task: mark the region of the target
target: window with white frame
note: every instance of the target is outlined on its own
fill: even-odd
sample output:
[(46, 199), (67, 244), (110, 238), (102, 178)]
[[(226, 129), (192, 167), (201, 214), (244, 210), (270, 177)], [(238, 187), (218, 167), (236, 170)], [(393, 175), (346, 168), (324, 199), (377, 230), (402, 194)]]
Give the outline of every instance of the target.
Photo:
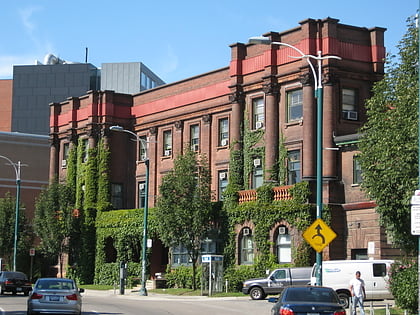
[(190, 140), (191, 150), (195, 152), (198, 152), (199, 150), (199, 139), (200, 135), (199, 130), (199, 125), (197, 124), (190, 126)]
[(140, 150), (140, 161), (144, 161), (148, 158), (147, 153), (147, 137), (145, 136), (140, 136), (140, 144), (139, 142)]
[(358, 185), (362, 183), (362, 170), (360, 162), (359, 157), (358, 155), (354, 155), (353, 158), (353, 185)]
[(219, 119), (219, 125), (218, 144), (220, 146), (225, 146), (229, 145), (229, 122), (228, 118), (221, 118), (223, 119)]
[(228, 184), (228, 172), (227, 170), (223, 170), (218, 172), (218, 200), (221, 201), (223, 200), (223, 193), (226, 189)]
[(301, 181), (301, 165), (300, 150), (292, 150), (287, 153), (288, 157), (287, 163), (288, 175), (288, 184), (290, 185), (295, 184)]
[(240, 264), (243, 265), (249, 264), (253, 264), (254, 260), (254, 238), (252, 234), (252, 230), (248, 227), (244, 227), (246, 228), (243, 228), (240, 234), (240, 240), (239, 244), (240, 250)]
[(291, 239), (290, 235), (286, 226), (279, 226), (278, 228), (276, 242), (276, 254), (278, 261), (279, 264), (288, 263), (292, 262), (291, 245)]
[(263, 127), (264, 126), (265, 118), (265, 108), (264, 99), (263, 97), (259, 97), (257, 98), (253, 98), (252, 101), (252, 119), (253, 129), (259, 129)]
[(343, 88), (342, 91), (342, 118), (348, 120), (358, 120), (358, 114), (357, 93), (357, 89)]
[(302, 89), (297, 89), (299, 90), (288, 91), (287, 94), (287, 122), (292, 122), (301, 120), (303, 117), (303, 96)]
[(146, 197), (146, 182), (144, 181), (138, 183), (138, 208), (143, 208), (145, 207)]
[(172, 131), (170, 130), (165, 130), (163, 133), (163, 156), (171, 156), (172, 154)]
[(254, 169), (253, 167), (252, 178), (252, 189), (256, 189), (261, 186), (263, 185), (263, 170), (262, 159), (260, 158), (254, 158), (253, 163)]

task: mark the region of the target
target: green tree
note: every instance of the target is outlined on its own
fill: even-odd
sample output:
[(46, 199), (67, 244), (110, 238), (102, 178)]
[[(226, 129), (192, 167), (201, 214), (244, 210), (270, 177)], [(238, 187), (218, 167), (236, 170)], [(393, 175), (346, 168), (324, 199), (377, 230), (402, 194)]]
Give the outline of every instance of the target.
[[(47, 189), (42, 192), (36, 201), (34, 223), (35, 233), (41, 238), (41, 250), (48, 257), (57, 257), (60, 263), (61, 264), (63, 254), (68, 253), (69, 237), (73, 218), (72, 213), (73, 206), (72, 195), (68, 187), (55, 181)], [(63, 266), (60, 265), (60, 270), (63, 271)]]
[[(14, 250), (15, 221), (16, 215), (16, 200), (8, 191), (4, 198), (0, 198), (0, 231), (2, 231), (0, 234), (0, 256), (6, 260), (2, 262), (8, 261), (10, 265), (9, 268), (11, 268), (12, 262), (12, 258)], [(28, 242), (27, 237), (27, 233), (30, 233), (25, 225), (25, 220), (24, 211), (19, 211), (18, 238), (17, 255), (18, 257), (27, 246)], [(18, 264), (18, 267), (24, 267), (20, 264)]]
[(173, 247), (182, 244), (187, 250), (192, 262), (193, 272), (193, 290), (197, 288), (196, 280), (197, 264), (201, 249), (201, 242), (205, 235), (209, 230), (211, 226), (211, 214), (212, 206), (211, 202), (210, 175), (208, 164), (206, 159), (187, 149), (184, 155), (178, 155), (174, 162), (174, 169), (167, 174), (163, 179), (160, 188), (160, 195), (158, 199), (156, 210), (156, 215), (159, 219), (159, 223), (157, 226), (157, 231), (162, 242), (169, 247)]
[(367, 101), (367, 122), (361, 130), (362, 137), (360, 144), (361, 153), (359, 158), (363, 173), (363, 181), (362, 186), (371, 199), (375, 200), (377, 204), (377, 211), (380, 216), (380, 223), (384, 226), (396, 245), (410, 252), (415, 251), (417, 245), (416, 240), (410, 233), (410, 197), (416, 188), (418, 175), (418, 116), (417, 112), (418, 104), (418, 35), (414, 18), (409, 18), (407, 31), (399, 44), (399, 59), (391, 55), (386, 65), (386, 73), (383, 79), (375, 84), (373, 91), (373, 97)]

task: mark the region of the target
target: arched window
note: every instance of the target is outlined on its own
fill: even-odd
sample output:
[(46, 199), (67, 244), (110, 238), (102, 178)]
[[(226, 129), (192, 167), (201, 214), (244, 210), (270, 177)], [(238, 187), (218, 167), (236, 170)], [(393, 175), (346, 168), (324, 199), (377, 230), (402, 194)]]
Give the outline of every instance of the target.
[(250, 228), (246, 227), (244, 228), (243, 228), (240, 234), (240, 263), (241, 265), (248, 264), (253, 264), (254, 260), (254, 238), (252, 234), (252, 230)]
[(288, 263), (292, 262), (291, 247), (291, 241), (290, 234), (288, 234), (288, 230), (286, 226), (283, 225), (278, 227), (278, 231), (276, 241), (276, 254), (278, 261), (279, 264)]

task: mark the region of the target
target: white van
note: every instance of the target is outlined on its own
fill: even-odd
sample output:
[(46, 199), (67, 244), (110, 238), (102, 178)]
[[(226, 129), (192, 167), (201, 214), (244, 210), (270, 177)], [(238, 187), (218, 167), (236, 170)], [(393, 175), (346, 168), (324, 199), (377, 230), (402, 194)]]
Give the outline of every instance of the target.
[[(356, 270), (361, 272), (361, 279), (365, 281), (366, 300), (373, 300), (394, 299), (388, 288), (388, 271), (391, 265), (395, 261), (391, 260), (331, 260), (331, 261), (322, 261), (322, 285), (333, 288), (340, 297), (340, 301), (345, 307), (349, 307), (350, 303), (349, 281), (355, 277)], [(316, 280), (316, 264), (312, 268), (311, 284), (315, 286)]]

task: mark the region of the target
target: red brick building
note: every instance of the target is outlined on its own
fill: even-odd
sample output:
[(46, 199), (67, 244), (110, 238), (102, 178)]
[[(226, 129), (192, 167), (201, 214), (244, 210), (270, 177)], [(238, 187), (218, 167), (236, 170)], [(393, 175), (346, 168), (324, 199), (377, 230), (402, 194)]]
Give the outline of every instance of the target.
[[(148, 141), (148, 156), (150, 163), (149, 206), (153, 206), (162, 178), (173, 166), (173, 160), (187, 146), (208, 157), (212, 175), (212, 188), (218, 200), (227, 183), (230, 161), (230, 150), (245, 150), (242, 146), (244, 132), (262, 131), (263, 137), (255, 146), (260, 148), (261, 155), (250, 154), (246, 158), (251, 161), (242, 196), (248, 195), (243, 201), (252, 199), (254, 189), (273, 177), (274, 168), (279, 159), (279, 146), (285, 146), (287, 153), (287, 179), (284, 185), (291, 185), (302, 180), (309, 181), (315, 196), (316, 160), (316, 103), (312, 73), (306, 60), (292, 58), (297, 52), (284, 46), (235, 43), (231, 47), (231, 61), (227, 67), (132, 95), (120, 94), (109, 91), (92, 91), (83, 97), (73, 98), (51, 106), (51, 134), (50, 177), (66, 175), (66, 153), (76, 138), (85, 139), (88, 147), (94, 147), (101, 136), (111, 148), (111, 179), (113, 190), (113, 201), (116, 208), (141, 208), (144, 201), (142, 195), (145, 179), (145, 165), (141, 162), (136, 165), (136, 145), (127, 133), (110, 132), (109, 126), (119, 125)], [(282, 42), (295, 46), (306, 54), (315, 55), (321, 50), (323, 56), (340, 56), (343, 60), (325, 59), (322, 68), (324, 91), (323, 132), (323, 148), (337, 148), (323, 151), (323, 202), (332, 210), (332, 227), (338, 235), (324, 255), (328, 259), (373, 258), (388, 258), (398, 253), (387, 239), (383, 228), (378, 226), (378, 217), (374, 210), (375, 204), (366, 197), (360, 189), (360, 173), (357, 162), (357, 132), (366, 119), (364, 101), (370, 97), (372, 85), (383, 77), (385, 52), (384, 41), (385, 29), (376, 27), (370, 29), (341, 24), (336, 19), (329, 18), (321, 20), (310, 19), (300, 22), (298, 27), (282, 32), (271, 32), (264, 35), (273, 41)], [(145, 149), (139, 147), (140, 160), (144, 159)]]

